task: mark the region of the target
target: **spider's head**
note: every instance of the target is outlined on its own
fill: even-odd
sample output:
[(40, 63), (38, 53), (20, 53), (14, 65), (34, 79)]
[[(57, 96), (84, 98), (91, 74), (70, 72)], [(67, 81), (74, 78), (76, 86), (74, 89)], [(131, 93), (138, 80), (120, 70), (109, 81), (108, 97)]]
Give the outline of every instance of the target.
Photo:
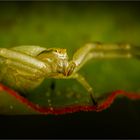
[(53, 53), (54, 53), (56, 58), (57, 58), (57, 72), (59, 73), (63, 73), (63, 75), (68, 76), (72, 74), (76, 66), (76, 64), (72, 61), (69, 62), (68, 59), (68, 57), (66, 49), (62, 49), (59, 48), (55, 49), (54, 48)]
[(52, 52), (58, 59), (63, 60), (68, 60), (68, 57), (66, 49), (60, 48), (55, 48), (57, 49), (53, 49)]
[(42, 60), (46, 62), (47, 60), (47, 64), (49, 64), (52, 76), (53, 74), (56, 75), (59, 73), (64, 74), (62, 75), (68, 76), (72, 73), (75, 66), (76, 65), (74, 65), (70, 63), (69, 64), (68, 57), (66, 49), (58, 48), (51, 48), (51, 49), (44, 52), (39, 55), (38, 57)]
[(54, 49), (53, 49), (52, 53), (53, 53), (55, 61), (55, 63), (57, 66), (57, 72), (59, 73), (63, 73), (65, 76), (65, 70), (67, 69), (68, 65), (68, 57), (66, 49), (58, 48)]

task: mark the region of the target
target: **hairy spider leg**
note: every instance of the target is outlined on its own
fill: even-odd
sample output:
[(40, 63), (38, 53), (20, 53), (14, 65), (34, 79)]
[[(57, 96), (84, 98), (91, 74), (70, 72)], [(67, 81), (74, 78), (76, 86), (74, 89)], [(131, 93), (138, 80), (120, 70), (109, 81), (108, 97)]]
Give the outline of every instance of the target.
[(76, 65), (75, 70), (74, 68), (74, 72), (76, 72), (88, 61), (94, 58), (96, 59), (103, 58), (129, 58), (133, 57), (133, 54), (131, 50), (135, 50), (128, 44), (108, 44), (94, 43), (90, 43), (88, 44), (87, 44), (76, 51), (73, 56), (72, 63), (73, 61)]
[(40, 69), (34, 68), (33, 67), (29, 65), (25, 65), (19, 62), (18, 62), (11, 60), (7, 60), (6, 62), (5, 60), (5, 65), (6, 63), (7, 67), (11, 67), (15, 73), (18, 73), (18, 75), (24, 77), (26, 79), (31, 80), (35, 80), (41, 78), (45, 77), (44, 76), (43, 74), (44, 74)]
[(48, 72), (49, 73), (50, 71), (49, 66), (48, 64), (43, 62), (39, 60), (34, 57), (32, 57), (29, 55), (22, 53), (12, 50), (4, 48), (0, 48), (0, 56), (8, 60), (13, 60), (13, 62), (16, 61), (14, 62), (19, 62), (20, 64), (27, 65), (31, 68), (35, 68), (43, 72), (44, 72), (44, 70)]
[[(79, 49), (74, 53), (72, 61), (70, 61), (69, 70), (71, 74), (72, 72), (70, 71), (73, 71), (72, 77), (76, 79), (79, 83), (81, 83), (86, 90), (87, 90), (90, 95), (91, 98), (94, 105), (97, 105), (97, 103), (94, 98), (93, 93), (94, 95), (93, 90), (92, 88), (85, 79), (84, 77), (77, 73), (76, 73), (85, 63), (94, 58), (96, 59), (99, 58), (130, 58), (132, 57), (132, 53), (130, 52), (131, 46), (128, 44), (107, 44), (93, 43), (89, 43), (91, 44), (87, 44)], [(72, 68), (74, 70), (71, 70), (71, 66)], [(75, 67), (74, 65), (75, 63)]]
[(76, 79), (88, 92), (91, 98), (92, 102), (95, 106), (98, 106), (97, 101), (96, 101), (93, 93), (93, 89), (92, 88), (83, 76), (77, 73), (76, 73), (72, 75), (72, 78)]

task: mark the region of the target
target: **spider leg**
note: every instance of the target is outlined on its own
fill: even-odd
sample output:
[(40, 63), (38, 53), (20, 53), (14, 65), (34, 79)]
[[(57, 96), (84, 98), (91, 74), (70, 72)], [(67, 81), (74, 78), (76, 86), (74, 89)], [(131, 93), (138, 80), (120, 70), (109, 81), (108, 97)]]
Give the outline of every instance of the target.
[(93, 93), (93, 89), (92, 88), (83, 76), (77, 73), (72, 74), (74, 75), (70, 75), (72, 76), (70, 77), (75, 79), (86, 89), (90, 96), (93, 104), (96, 106), (98, 105), (96, 101)]
[(17, 73), (19, 73), (17, 74), (25, 78), (26, 79), (31, 80), (35, 80), (39, 78), (42, 78), (44, 75), (44, 73), (40, 70), (36, 68), (30, 67), (32, 66), (21, 64), (23, 63), (16, 62), (12, 60), (6, 60), (5, 63), (5, 65), (8, 65), (6, 66), (12, 69)]
[(16, 51), (4, 48), (0, 48), (0, 57), (1, 57), (7, 61), (10, 61), (10, 59), (13, 63), (18, 62), (19, 62), (19, 66), (21, 64), (29, 66), (30, 68), (34, 68), (42, 71), (43, 73), (44, 71), (48, 73), (51, 72), (50, 67), (48, 63), (45, 63), (36, 58), (26, 54)]
[(96, 59), (100, 59), (102, 58), (106, 59), (106, 58), (110, 59), (115, 58), (131, 58), (133, 55), (133, 53), (135, 49), (133, 46), (133, 48), (128, 44), (108, 44), (92, 43), (94, 44), (90, 43), (92, 44), (87, 44), (76, 51), (74, 55), (73, 56), (72, 63), (73, 61), (76, 65), (75, 70), (74, 68), (74, 72), (77, 72), (85, 63), (94, 58)]
[[(88, 92), (89, 93), (91, 98), (94, 105), (97, 105), (97, 103), (94, 98), (93, 94), (93, 90), (92, 88), (85, 79), (84, 77), (77, 73), (76, 73), (85, 63), (94, 58), (126, 58), (130, 58), (132, 57), (132, 53), (129, 51), (132, 49), (130, 45), (126, 44), (105, 44), (96, 43), (92, 44), (87, 44), (76, 51), (73, 57), (72, 61), (70, 61), (69, 66), (68, 72), (71, 74), (69, 77), (75, 78)], [(73, 68), (70, 67), (74, 66)], [(74, 65), (75, 63), (75, 66)]]

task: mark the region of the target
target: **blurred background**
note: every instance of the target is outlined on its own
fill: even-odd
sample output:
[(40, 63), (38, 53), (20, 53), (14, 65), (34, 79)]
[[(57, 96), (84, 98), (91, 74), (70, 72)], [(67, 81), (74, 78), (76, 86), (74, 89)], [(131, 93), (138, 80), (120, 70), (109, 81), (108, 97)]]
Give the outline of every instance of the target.
[[(128, 43), (139, 46), (140, 44), (140, 21), (139, 14), (140, 2), (62, 2), (29, 2), (0, 2), (0, 47), (12, 47), (22, 45), (38, 45), (43, 47), (67, 48), (68, 53), (71, 58), (76, 49), (89, 42), (99, 41), (105, 43)], [(92, 112), (82, 112), (71, 114), (56, 116), (51, 115), (47, 116), (0, 116), (0, 128), (4, 133), (0, 133), (0, 137), (7, 138), (13, 137), (32, 138), (108, 138), (136, 138), (140, 137), (139, 131), (140, 121), (140, 102), (132, 101), (125, 99), (117, 99), (110, 108), (100, 113)], [(140, 92), (139, 84), (140, 82), (140, 77), (139, 73), (140, 69), (140, 61), (134, 59), (132, 60), (120, 60), (122, 61), (115, 60), (103, 61), (95, 60), (89, 63), (86, 67), (81, 70), (81, 73), (86, 76), (86, 77), (91, 84), (95, 91), (96, 95), (114, 90), (121, 89), (128, 91)], [(37, 95), (29, 98), (35, 102), (39, 99)], [(63, 88), (65, 81), (57, 88), (61, 90)]]

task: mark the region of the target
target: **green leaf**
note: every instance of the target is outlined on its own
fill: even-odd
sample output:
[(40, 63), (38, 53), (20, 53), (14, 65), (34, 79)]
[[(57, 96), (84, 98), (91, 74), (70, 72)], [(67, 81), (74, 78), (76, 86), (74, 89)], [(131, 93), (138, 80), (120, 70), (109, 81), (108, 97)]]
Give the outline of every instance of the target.
[[(105, 43), (117, 43), (124, 42), (140, 46), (140, 30), (138, 14), (139, 7), (134, 4), (128, 5), (123, 2), (121, 7), (117, 3), (91, 2), (88, 3), (84, 2), (73, 3), (65, 2), (67, 3), (59, 2), (34, 2), (27, 5), (21, 8), (20, 3), (16, 3), (1, 3), (2, 6), (0, 14), (0, 47), (8, 47), (8, 48), (21, 45), (36, 45), (48, 48), (66, 48), (71, 59), (74, 52), (80, 47), (86, 43), (97, 41)], [(94, 89), (94, 93), (97, 100), (106, 94), (116, 90), (123, 90), (127, 92), (131, 92), (140, 93), (140, 60), (136, 59), (127, 60), (123, 59), (115, 59), (109, 60), (93, 60), (86, 64), (80, 71), (80, 72)], [(91, 100), (88, 94), (82, 86), (74, 80), (62, 80), (46, 79), (40, 86), (26, 95), (26, 98), (32, 102), (41, 106), (57, 108), (62, 108), (77, 105), (87, 106), (92, 104)], [(16, 112), (9, 109), (9, 105), (16, 103), (16, 108), (23, 106), (17, 101), (3, 91), (0, 97), (0, 113), (15, 114)], [(21, 107), (22, 108), (20, 112), (17, 111), (20, 115), (27, 108)]]

